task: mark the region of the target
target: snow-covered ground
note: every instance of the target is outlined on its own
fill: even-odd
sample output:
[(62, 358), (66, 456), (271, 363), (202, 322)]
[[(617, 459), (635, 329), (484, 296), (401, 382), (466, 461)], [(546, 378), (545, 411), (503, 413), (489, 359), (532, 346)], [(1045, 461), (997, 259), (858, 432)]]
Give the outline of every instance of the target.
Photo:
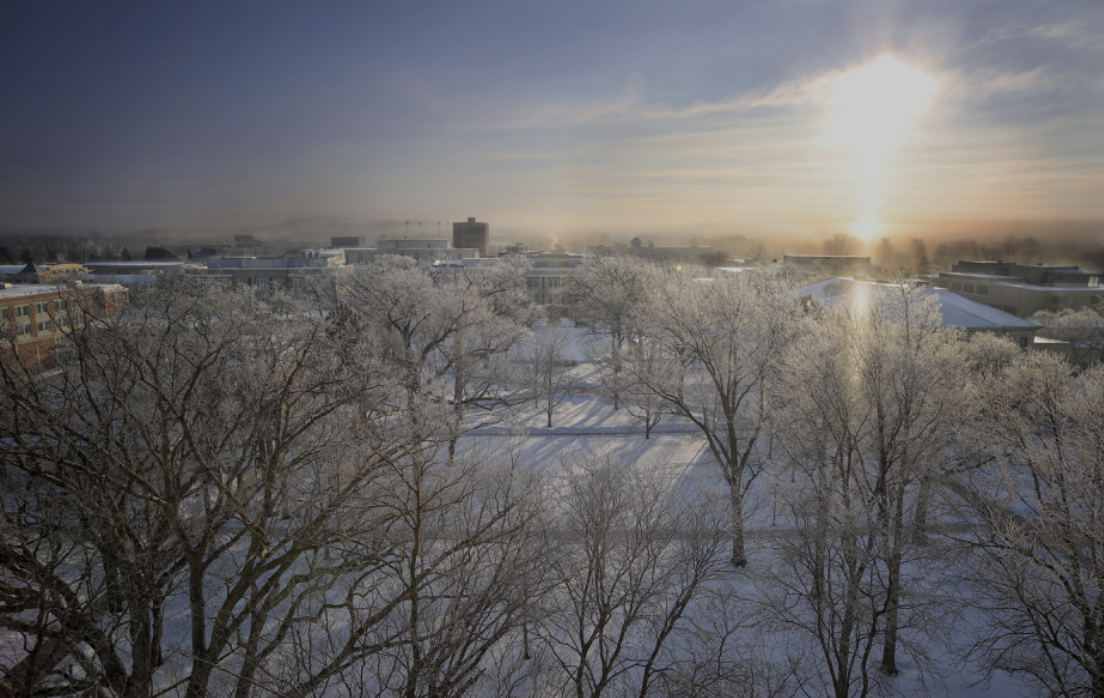
[[(691, 488), (723, 488), (724, 484), (703, 439), (692, 424), (671, 416), (665, 417), (649, 439), (645, 439), (644, 430), (625, 410), (613, 410), (611, 401), (601, 395), (594, 368), (587, 360), (584, 330), (572, 328), (574, 358), (581, 363), (571, 374), (575, 385), (582, 389), (554, 411), (553, 428), (547, 429), (545, 412), (529, 403), (496, 413), (491, 420), (485, 415), (473, 415), (471, 424), (478, 424), (462, 442), (461, 449), (478, 449), (504, 456), (508, 454), (552, 480), (565, 477), (563, 464), (581, 455), (610, 453), (636, 467), (669, 474), (675, 481)], [(981, 678), (958, 664), (948, 648), (933, 645), (929, 651), (945, 677), (945, 683), (921, 683), (915, 667), (905, 659), (899, 662), (902, 674), (893, 681), (894, 688), (905, 695), (940, 695), (963, 698), (1033, 695), (1022, 684), (1003, 672), (998, 672), (989, 685), (970, 685)], [(770, 554), (763, 545), (756, 551), (756, 539), (767, 540), (779, 530), (773, 526), (772, 508), (769, 501), (755, 501), (753, 496), (747, 511), (749, 555), (754, 566), (756, 557)], [(736, 587), (750, 583), (751, 575), (745, 580), (729, 580)], [(745, 574), (734, 570), (733, 575)]]

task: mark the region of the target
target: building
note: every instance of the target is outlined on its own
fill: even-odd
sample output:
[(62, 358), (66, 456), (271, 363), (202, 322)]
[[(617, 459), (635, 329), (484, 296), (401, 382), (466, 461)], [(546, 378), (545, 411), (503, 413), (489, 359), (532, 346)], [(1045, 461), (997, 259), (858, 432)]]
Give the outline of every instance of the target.
[(116, 261), (88, 262), (84, 264), (90, 275), (113, 277), (118, 276), (134, 276), (139, 275), (172, 273), (181, 269), (185, 264), (181, 261)]
[(166, 248), (161, 246), (148, 246), (146, 249), (144, 260), (155, 262), (165, 262), (180, 261), (178, 256)]
[(1104, 313), (1104, 289), (1100, 285), (1101, 274), (1081, 270), (1076, 266), (1025, 265), (1000, 261), (960, 261), (952, 267), (951, 272), (941, 272), (932, 284), (1025, 319), (1042, 310), (1057, 311), (1070, 308), (1092, 307)]
[(83, 326), (89, 317), (114, 313), (129, 301), (129, 294), (126, 288), (115, 284), (83, 285), (79, 281), (67, 286), (51, 284), (0, 284), (0, 358), (6, 359), (13, 357), (25, 366), (48, 365), (66, 345), (70, 331)]
[(782, 263), (812, 270), (819, 270), (839, 274), (867, 273), (872, 265), (870, 256), (846, 255), (798, 255), (784, 254)]
[(452, 244), (453, 248), (473, 248), (478, 250), (481, 257), (490, 257), (489, 242), (489, 224), (476, 221), (474, 217), (469, 217), (466, 222), (454, 222)]
[(569, 302), (571, 279), (576, 269), (583, 261), (584, 255), (578, 253), (556, 252), (543, 252), (524, 256), (530, 260), (531, 268), (527, 276), (527, 285), (535, 303), (539, 305), (551, 305), (566, 306)]
[(639, 238), (634, 238), (629, 245), (617, 244), (611, 246), (603, 245), (589, 245), (584, 248), (585, 254), (601, 257), (622, 257), (631, 256), (657, 262), (681, 262), (689, 264), (703, 264), (708, 260), (703, 257), (713, 254), (713, 248), (709, 246), (643, 246)]
[(361, 248), (365, 247), (365, 238), (362, 236), (331, 236), (331, 248)]
[(397, 255), (411, 257), (417, 260), (432, 261), (446, 261), (476, 258), (480, 256), (478, 250), (473, 248), (458, 249), (449, 245), (447, 239), (403, 239), (399, 240), (378, 240), (376, 248), (348, 248), (344, 250), (346, 264), (364, 264), (381, 255)]
[[(1010, 338), (1020, 346), (1026, 348), (1034, 345), (1035, 335), (1043, 326), (1033, 322), (969, 299), (945, 289), (935, 288), (919, 289), (921, 298), (932, 298), (939, 304), (941, 315), (941, 326), (964, 329), (968, 333), (985, 332)], [(891, 285), (845, 278), (836, 277), (807, 285), (797, 291), (800, 296), (816, 300), (828, 308), (846, 304), (861, 308), (870, 303), (875, 294), (888, 292), (892, 289)]]
[(241, 285), (267, 289), (301, 290), (309, 278), (336, 269), (346, 262), (346, 250), (330, 248), (303, 249), (298, 256), (278, 257), (239, 256), (235, 257), (212, 257), (207, 259), (205, 268), (185, 270), (187, 274), (223, 282), (236, 287)]

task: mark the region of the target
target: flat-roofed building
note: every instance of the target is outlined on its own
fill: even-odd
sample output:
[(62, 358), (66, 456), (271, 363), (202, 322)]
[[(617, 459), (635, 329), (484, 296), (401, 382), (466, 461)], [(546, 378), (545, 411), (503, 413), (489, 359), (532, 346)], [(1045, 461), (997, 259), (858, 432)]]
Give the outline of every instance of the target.
[(837, 274), (867, 273), (872, 265), (870, 256), (846, 255), (814, 255), (784, 254), (782, 263), (809, 269), (821, 270)]
[(1000, 261), (960, 261), (948, 272), (942, 272), (931, 281), (934, 285), (1023, 318), (1027, 318), (1042, 310), (1055, 311), (1088, 307), (1104, 312), (1104, 290), (1100, 283), (1102, 274), (1080, 270), (1077, 266), (1026, 265)]
[(345, 263), (347, 250), (331, 248), (313, 248), (301, 250), (298, 256), (275, 257), (241, 256), (212, 257), (207, 259), (205, 267), (185, 269), (186, 274), (223, 282), (235, 286), (252, 286), (261, 289), (281, 289), (293, 291), (300, 290), (304, 287), (308, 278), (337, 269)]
[(531, 268), (527, 274), (527, 285), (535, 303), (539, 305), (547, 305), (568, 306), (571, 288), (571, 280), (577, 268), (584, 261), (584, 255), (579, 253), (557, 252), (542, 252), (524, 255), (530, 262)]
[[(1036, 333), (1043, 327), (1039, 324), (966, 298), (945, 289), (935, 288), (918, 289), (919, 297), (934, 299), (939, 305), (942, 327), (962, 328), (969, 334), (985, 332), (1010, 338), (1020, 346), (1025, 348), (1033, 346)], [(799, 289), (797, 293), (801, 296), (813, 299), (828, 307), (848, 305), (858, 308), (866, 307), (880, 294), (897, 292), (894, 285), (837, 277), (810, 284)]]
[(634, 243), (639, 242), (639, 238), (634, 238), (633, 243), (629, 245), (618, 244), (612, 245), (589, 245), (584, 248), (585, 254), (602, 257), (635, 257), (656, 262), (683, 262), (689, 264), (704, 264), (713, 253), (713, 246), (646, 246)]
[(381, 255), (396, 255), (409, 257), (424, 261), (443, 261), (479, 258), (479, 250), (472, 248), (459, 249), (449, 246), (448, 239), (387, 239), (378, 241), (376, 248), (348, 248), (344, 250), (346, 263), (351, 264), (364, 264)]

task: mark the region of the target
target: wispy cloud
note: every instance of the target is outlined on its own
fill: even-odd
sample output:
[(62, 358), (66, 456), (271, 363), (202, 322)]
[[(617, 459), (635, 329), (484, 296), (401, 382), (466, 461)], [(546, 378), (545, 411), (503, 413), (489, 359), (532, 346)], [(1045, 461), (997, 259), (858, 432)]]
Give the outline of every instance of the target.
[(1104, 45), (1100, 40), (1101, 20), (1104, 20), (1104, 12), (1091, 17), (1081, 17), (1074, 21), (1006, 25), (995, 28), (981, 38), (979, 44), (984, 45), (1010, 41), (1027, 41), (1047, 43), (1059, 43), (1070, 48), (1091, 50), (1097, 52), (1104, 51)]

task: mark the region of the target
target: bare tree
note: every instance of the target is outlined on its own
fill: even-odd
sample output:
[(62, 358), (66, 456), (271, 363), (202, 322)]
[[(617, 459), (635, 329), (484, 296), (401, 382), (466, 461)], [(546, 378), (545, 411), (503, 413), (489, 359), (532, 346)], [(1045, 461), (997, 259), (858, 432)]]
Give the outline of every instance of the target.
[(570, 376), (576, 362), (569, 359), (570, 336), (568, 328), (556, 327), (536, 328), (517, 349), (514, 362), (520, 384), (526, 387), (534, 405), (543, 410), (547, 419), (547, 427), (551, 428), (554, 411), (560, 405), (571, 398), (573, 393)]
[(642, 473), (608, 455), (588, 456), (570, 464), (561, 513), (546, 561), (556, 580), (541, 633), (561, 673), (555, 684), (561, 694), (596, 697), (607, 694), (647, 696), (666, 669), (664, 647), (681, 624), (698, 591), (719, 574), (720, 540), (716, 533), (720, 517), (705, 498), (692, 499), (655, 473)]
[(409, 407), (428, 402), (449, 402), (452, 407), (450, 455), (455, 455), (457, 440), (462, 432), (466, 410), (477, 408), (489, 410), (507, 400), (506, 361), (509, 352), (525, 334), (534, 317), (534, 309), (524, 284), (525, 266), (506, 262), (474, 270), (438, 270), (408, 258), (389, 255), (374, 260), (371, 264), (343, 269), (336, 282), (335, 305), (344, 311), (347, 326), (354, 326), (379, 338), (388, 361), (402, 378)]
[(0, 626), (22, 644), (2, 678), (9, 686), (53, 694), (88, 693), (139, 697), (171, 689), (192, 697), (217, 693), (305, 696), (356, 676), (366, 662), (403, 655), (404, 686), (445, 686), (436, 695), (459, 695), (479, 672), (480, 659), (514, 627), (525, 597), (517, 585), (529, 548), (514, 535), (525, 528), (524, 488), (508, 469), (492, 468), (474, 454), (448, 462), (438, 456), (447, 406), (395, 398), (407, 385), (391, 381), (388, 362), (366, 333), (352, 346), (335, 340), (323, 315), (215, 287), (188, 286), (136, 293), (126, 312), (72, 329), (73, 359), (49, 375), (29, 375), (17, 365), (0, 365), (0, 475), (4, 536), (0, 554)]
[(979, 530), (976, 552), (966, 569), (978, 593), (977, 603), (989, 621), (971, 649), (989, 674), (999, 669), (1027, 677), (1049, 696), (1104, 696), (1104, 570), (1104, 528), (1104, 373), (1099, 366), (1071, 379), (1067, 365), (1055, 357), (1029, 352), (995, 381), (987, 396), (987, 426), (999, 457), (984, 471), (976, 471), (962, 484), (968, 500), (988, 526)]
[(1031, 320), (1043, 325), (1044, 329), (1039, 332), (1040, 336), (1046, 337), (1069, 343), (1070, 347), (1069, 361), (1081, 368), (1086, 368), (1101, 361), (1104, 356), (1104, 319), (1092, 308), (1065, 309), (1056, 313), (1052, 311), (1039, 311), (1032, 316)]
[(852, 254), (854, 249), (858, 248), (861, 244), (859, 240), (853, 236), (841, 233), (837, 233), (830, 239), (824, 243), (825, 254), (830, 255), (848, 255)]
[(928, 521), (933, 487), (944, 464), (951, 460), (954, 433), (969, 417), (969, 403), (961, 399), (966, 365), (958, 332), (939, 329), (938, 308), (920, 298), (914, 288), (903, 285), (887, 289), (861, 312), (846, 308), (813, 317), (814, 328), (790, 355), (785, 376), (786, 410), (779, 442), (793, 469), (774, 479), (776, 501), (797, 532), (777, 540), (778, 565), (764, 586), (767, 606), (780, 619), (819, 648), (821, 670), (837, 696), (867, 695), (880, 680), (874, 668), (886, 675), (896, 675), (901, 646), (922, 666), (926, 654), (917, 637), (934, 623), (929, 599), (920, 604), (926, 576), (931, 575), (938, 548), (919, 535)]
[(794, 335), (799, 304), (788, 292), (789, 282), (779, 275), (757, 272), (720, 275), (708, 281), (673, 272), (657, 285), (648, 308), (649, 334), (663, 344), (670, 371), (635, 373), (634, 378), (668, 403), (671, 412), (692, 422), (701, 432), (730, 490), (732, 550), (731, 561), (734, 566), (745, 566), (743, 507), (747, 491), (766, 463), (766, 452), (761, 441), (767, 422), (770, 389), (783, 352)]
[(572, 278), (572, 298), (579, 310), (580, 319), (606, 338), (609, 351), (596, 353), (596, 358), (604, 374), (603, 383), (612, 396), (614, 410), (619, 409), (623, 389), (624, 355), (626, 343), (640, 337), (640, 313), (646, 302), (650, 285), (656, 276), (650, 264), (631, 258), (596, 258), (587, 258)]

